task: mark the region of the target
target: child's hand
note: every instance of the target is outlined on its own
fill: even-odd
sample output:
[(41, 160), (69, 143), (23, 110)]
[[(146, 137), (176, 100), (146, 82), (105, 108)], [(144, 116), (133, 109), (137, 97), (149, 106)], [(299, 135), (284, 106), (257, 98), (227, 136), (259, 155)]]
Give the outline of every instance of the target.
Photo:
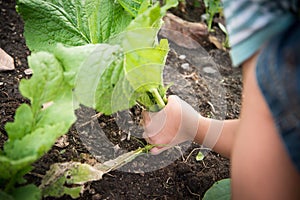
[(156, 113), (146, 112), (143, 113), (144, 125), (144, 137), (149, 143), (154, 144), (159, 145), (150, 150), (153, 154), (157, 154), (177, 144), (190, 140), (192, 141), (197, 133), (198, 128), (201, 115), (196, 111), (187, 103), (177, 96), (173, 95), (169, 96), (167, 105), (164, 109)]

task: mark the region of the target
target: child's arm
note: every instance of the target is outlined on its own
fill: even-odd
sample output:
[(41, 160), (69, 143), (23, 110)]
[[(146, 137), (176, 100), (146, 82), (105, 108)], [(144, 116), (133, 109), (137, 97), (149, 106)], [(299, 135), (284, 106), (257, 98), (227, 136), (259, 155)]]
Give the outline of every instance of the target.
[(229, 158), (231, 151), (236, 130), (238, 129), (239, 120), (227, 120), (223, 121), (206, 118), (202, 116), (188, 104), (176, 96), (170, 96), (166, 107), (161, 111), (157, 113), (144, 113), (145, 129), (144, 137), (145, 137), (147, 141), (153, 144), (160, 144), (163, 146), (153, 148), (151, 153), (158, 153), (170, 147), (188, 140), (196, 142), (214, 150), (223, 155)]
[(250, 200), (254, 199), (261, 200), (270, 199), (274, 200), (285, 199), (300, 199), (300, 175), (291, 161), (280, 137), (278, 133), (270, 111), (263, 97), (257, 84), (255, 75), (256, 57), (255, 55), (243, 64), (243, 94), (242, 107), (239, 127), (237, 131), (231, 154), (232, 199), (237, 199)]

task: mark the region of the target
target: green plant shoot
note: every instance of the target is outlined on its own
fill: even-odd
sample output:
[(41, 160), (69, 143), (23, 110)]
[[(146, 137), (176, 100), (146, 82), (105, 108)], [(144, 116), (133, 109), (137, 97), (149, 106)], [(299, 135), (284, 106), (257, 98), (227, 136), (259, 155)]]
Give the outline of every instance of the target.
[(223, 8), (222, 6), (222, 2), (219, 0), (204, 0), (204, 2), (206, 9), (207, 20), (208, 28), (209, 33), (212, 29), (212, 25), (214, 16), (219, 13), (221, 13)]

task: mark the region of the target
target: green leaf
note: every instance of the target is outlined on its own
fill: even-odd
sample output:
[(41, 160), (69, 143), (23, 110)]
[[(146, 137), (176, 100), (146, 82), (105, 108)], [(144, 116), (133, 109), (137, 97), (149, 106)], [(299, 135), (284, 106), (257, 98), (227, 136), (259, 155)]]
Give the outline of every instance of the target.
[(21, 92), (24, 97), (30, 99), (34, 117), (36, 117), (37, 112), (41, 110), (43, 104), (52, 101), (57, 97), (57, 93), (65, 88), (60, 86), (64, 85), (63, 68), (59, 62), (52, 54), (44, 52), (39, 52), (41, 53), (33, 54), (28, 57), (28, 62), (30, 67), (36, 75), (33, 75), (31, 79), (27, 80), (22, 79), (19, 87)]
[[(114, 45), (114, 46), (106, 44), (99, 44), (89, 56), (85, 60), (80, 67), (76, 80), (75, 85), (75, 95), (79, 102), (87, 106), (95, 108), (96, 104), (96, 101), (98, 101), (96, 94), (96, 90), (98, 86), (103, 74), (108, 67), (113, 67), (118, 66), (117, 61), (118, 60), (123, 58), (121, 51), (120, 46)], [(111, 89), (104, 87), (109, 87), (108, 83), (104, 83), (104, 85), (100, 86), (104, 89)], [(105, 77), (107, 79), (111, 77)]]
[(123, 68), (123, 59), (117, 59), (105, 70), (100, 79), (97, 87), (96, 94), (96, 108), (98, 111), (108, 115), (123, 110), (130, 108), (135, 105), (136, 101), (136, 97), (135, 92), (125, 77), (125, 74)]
[(132, 86), (134, 90), (140, 92), (144, 92), (148, 91), (153, 88), (157, 88), (163, 84), (162, 78), (162, 74), (167, 55), (169, 49), (167, 40), (161, 39), (160, 44), (152, 48), (153, 47), (148, 48), (136, 49), (135, 51), (127, 52), (125, 55), (125, 69), (126, 77)]
[(62, 65), (64, 69), (64, 76), (65, 80), (69, 83), (70, 86), (74, 87), (75, 85), (75, 81), (76, 75), (77, 75), (80, 68), (86, 60), (92, 53), (97, 47), (99, 45), (89, 44), (85, 45), (76, 47), (67, 47), (62, 44), (58, 44), (54, 51), (55, 56), (59, 61)]
[(88, 24), (90, 32), (90, 42), (94, 44), (97, 43), (105, 43), (109, 38), (114, 36), (122, 32), (128, 25), (132, 20), (131, 16), (117, 1), (111, 0), (97, 0), (99, 1), (91, 0), (86, 0), (86, 8), (88, 15)]
[[(137, 94), (139, 102), (148, 108), (152, 107), (154, 105), (158, 104), (160, 108), (165, 105), (162, 99), (164, 99), (165, 93), (161, 94), (160, 92), (165, 90), (156, 91), (160, 88), (164, 88), (162, 78), (162, 73), (163, 69), (169, 49), (167, 40), (161, 40), (159, 44), (157, 44), (157, 34), (162, 24), (162, 18), (169, 8), (177, 5), (177, 0), (169, 0), (164, 7), (160, 7), (158, 3), (138, 15), (129, 25), (124, 33), (123, 38), (122, 46), (125, 52), (125, 59), (124, 66), (126, 79), (127, 79), (132, 87), (138, 94)], [(150, 95), (152, 97), (146, 97)]]
[(231, 195), (230, 184), (231, 180), (228, 178), (219, 181), (215, 183), (214, 184), (205, 194), (203, 200), (229, 200), (231, 199)]
[[(96, 107), (98, 111), (101, 111), (106, 114), (112, 114), (118, 111), (124, 110), (132, 107), (136, 104), (136, 100), (138, 97), (136, 93), (126, 78), (125, 77), (123, 69), (120, 73), (118, 82), (111, 89), (113, 90), (100, 91), (103, 90), (103, 85), (99, 84), (99, 86), (97, 89), (97, 97), (99, 98), (97, 102)], [(109, 76), (102, 78), (101, 81), (108, 81), (110, 80)]]
[(50, 196), (55, 197), (60, 197), (65, 194), (69, 195), (73, 198), (77, 198), (80, 196), (80, 192), (84, 190), (84, 184), (87, 182), (98, 180), (102, 178), (103, 172), (96, 169), (92, 166), (82, 163), (74, 162), (70, 162), (53, 164), (47, 172), (45, 176), (42, 181), (42, 183), (40, 186), (44, 197)]
[[(1, 155), (0, 158), (0, 172), (1, 170), (0, 176), (0, 180), (4, 181), (8, 180), (13, 177), (19, 172), (19, 175), (22, 176), (31, 170), (31, 168), (30, 164), (34, 162), (37, 158), (37, 156), (35, 155), (28, 156), (18, 160), (14, 160), (7, 157), (8, 156)], [(16, 182), (18, 181), (17, 179)]]
[(25, 104), (22, 104), (17, 110), (16, 112), (15, 119), (14, 123), (10, 122), (5, 124), (5, 130), (6, 130), (10, 141), (15, 141), (13, 140), (21, 139), (25, 135), (31, 132), (32, 128), (33, 120), (33, 114), (31, 109), (29, 105)]
[(12, 196), (0, 190), (0, 199), (3, 200), (1, 199), (6, 200), (14, 200)]
[(49, 151), (52, 146), (55, 142), (58, 137), (66, 133), (66, 128), (63, 123), (62, 121), (61, 123), (51, 126), (45, 126), (42, 128), (37, 129), (31, 133), (26, 135), (26, 136), (19, 140), (13, 142), (9, 141), (4, 145), (4, 149), (6, 153), (7, 157), (16, 160), (32, 156), (32, 155), (36, 155), (37, 158), (41, 157), (44, 154), (48, 151)]
[(118, 0), (118, 1), (126, 11), (130, 13), (133, 17), (136, 17), (143, 2), (147, 2), (148, 6), (149, 4), (149, 2), (148, 1), (140, 0)]
[[(137, 16), (126, 29), (124, 33), (120, 35), (119, 39), (122, 39), (122, 46), (125, 53), (124, 62), (115, 62), (107, 68), (101, 76), (98, 86), (96, 96), (96, 106), (97, 110), (106, 114), (111, 114), (117, 111), (126, 109), (131, 107), (138, 101), (149, 108), (157, 103), (148, 97), (148, 93), (158, 89), (163, 98), (166, 92), (163, 88), (162, 73), (167, 54), (169, 49), (167, 40), (161, 40), (160, 44), (155, 44), (156, 36), (161, 24), (161, 18), (165, 15), (166, 9), (171, 6), (176, 5), (177, 1), (168, 1), (166, 6), (162, 8), (157, 4), (153, 6)], [(119, 77), (117, 83), (112, 77)], [(123, 63), (123, 68), (121, 71), (121, 66)], [(157, 99), (156, 95), (153, 99)]]
[(31, 184), (21, 187), (18, 188), (13, 191), (13, 195), (14, 200), (40, 200), (41, 198), (41, 190), (40, 192), (39, 188), (32, 184)]
[(64, 1), (54, 0), (17, 0), (17, 10), (20, 14), (25, 22), (24, 35), (25, 36), (27, 45), (31, 51), (37, 51), (46, 50), (51, 51), (55, 47), (56, 43), (62, 43), (70, 45), (77, 46), (90, 43), (89, 31), (86, 23), (87, 17), (83, 3), (84, 1), (77, 0), (73, 1), (69, 0)]
[(43, 50), (48, 51), (52, 51), (58, 42), (70, 46), (78, 46), (90, 43), (103, 43), (111, 37), (121, 32), (125, 29), (132, 19), (130, 14), (117, 2), (112, 0), (98, 0), (100, 1), (88, 0), (84, 1), (78, 0), (67, 0), (63, 1), (57, 0), (17, 0), (17, 10), (20, 14), (25, 22), (25, 29), (24, 33), (27, 45), (31, 51), (39, 51)]
[(134, 93), (132, 87), (124, 77), (123, 64), (124, 57), (119, 46), (115, 45), (114, 46), (106, 44), (92, 44), (76, 47), (66, 47), (60, 44), (57, 47), (54, 52), (56, 56), (61, 63), (65, 70), (64, 75), (70, 85), (75, 86), (75, 95), (78, 101), (84, 105), (93, 107), (105, 114), (111, 114), (117, 111), (126, 109), (133, 106), (135, 103), (136, 98), (130, 98)]

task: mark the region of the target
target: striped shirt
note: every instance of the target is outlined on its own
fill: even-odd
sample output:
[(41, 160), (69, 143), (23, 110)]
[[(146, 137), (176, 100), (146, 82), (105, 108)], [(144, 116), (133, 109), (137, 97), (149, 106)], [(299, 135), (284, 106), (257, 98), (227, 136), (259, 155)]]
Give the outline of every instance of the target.
[(229, 37), (231, 48), (231, 56), (234, 67), (238, 66), (251, 56), (269, 39), (276, 34), (286, 29), (298, 16), (298, 0), (235, 0), (237, 1), (229, 0), (223, 0), (224, 11)]

